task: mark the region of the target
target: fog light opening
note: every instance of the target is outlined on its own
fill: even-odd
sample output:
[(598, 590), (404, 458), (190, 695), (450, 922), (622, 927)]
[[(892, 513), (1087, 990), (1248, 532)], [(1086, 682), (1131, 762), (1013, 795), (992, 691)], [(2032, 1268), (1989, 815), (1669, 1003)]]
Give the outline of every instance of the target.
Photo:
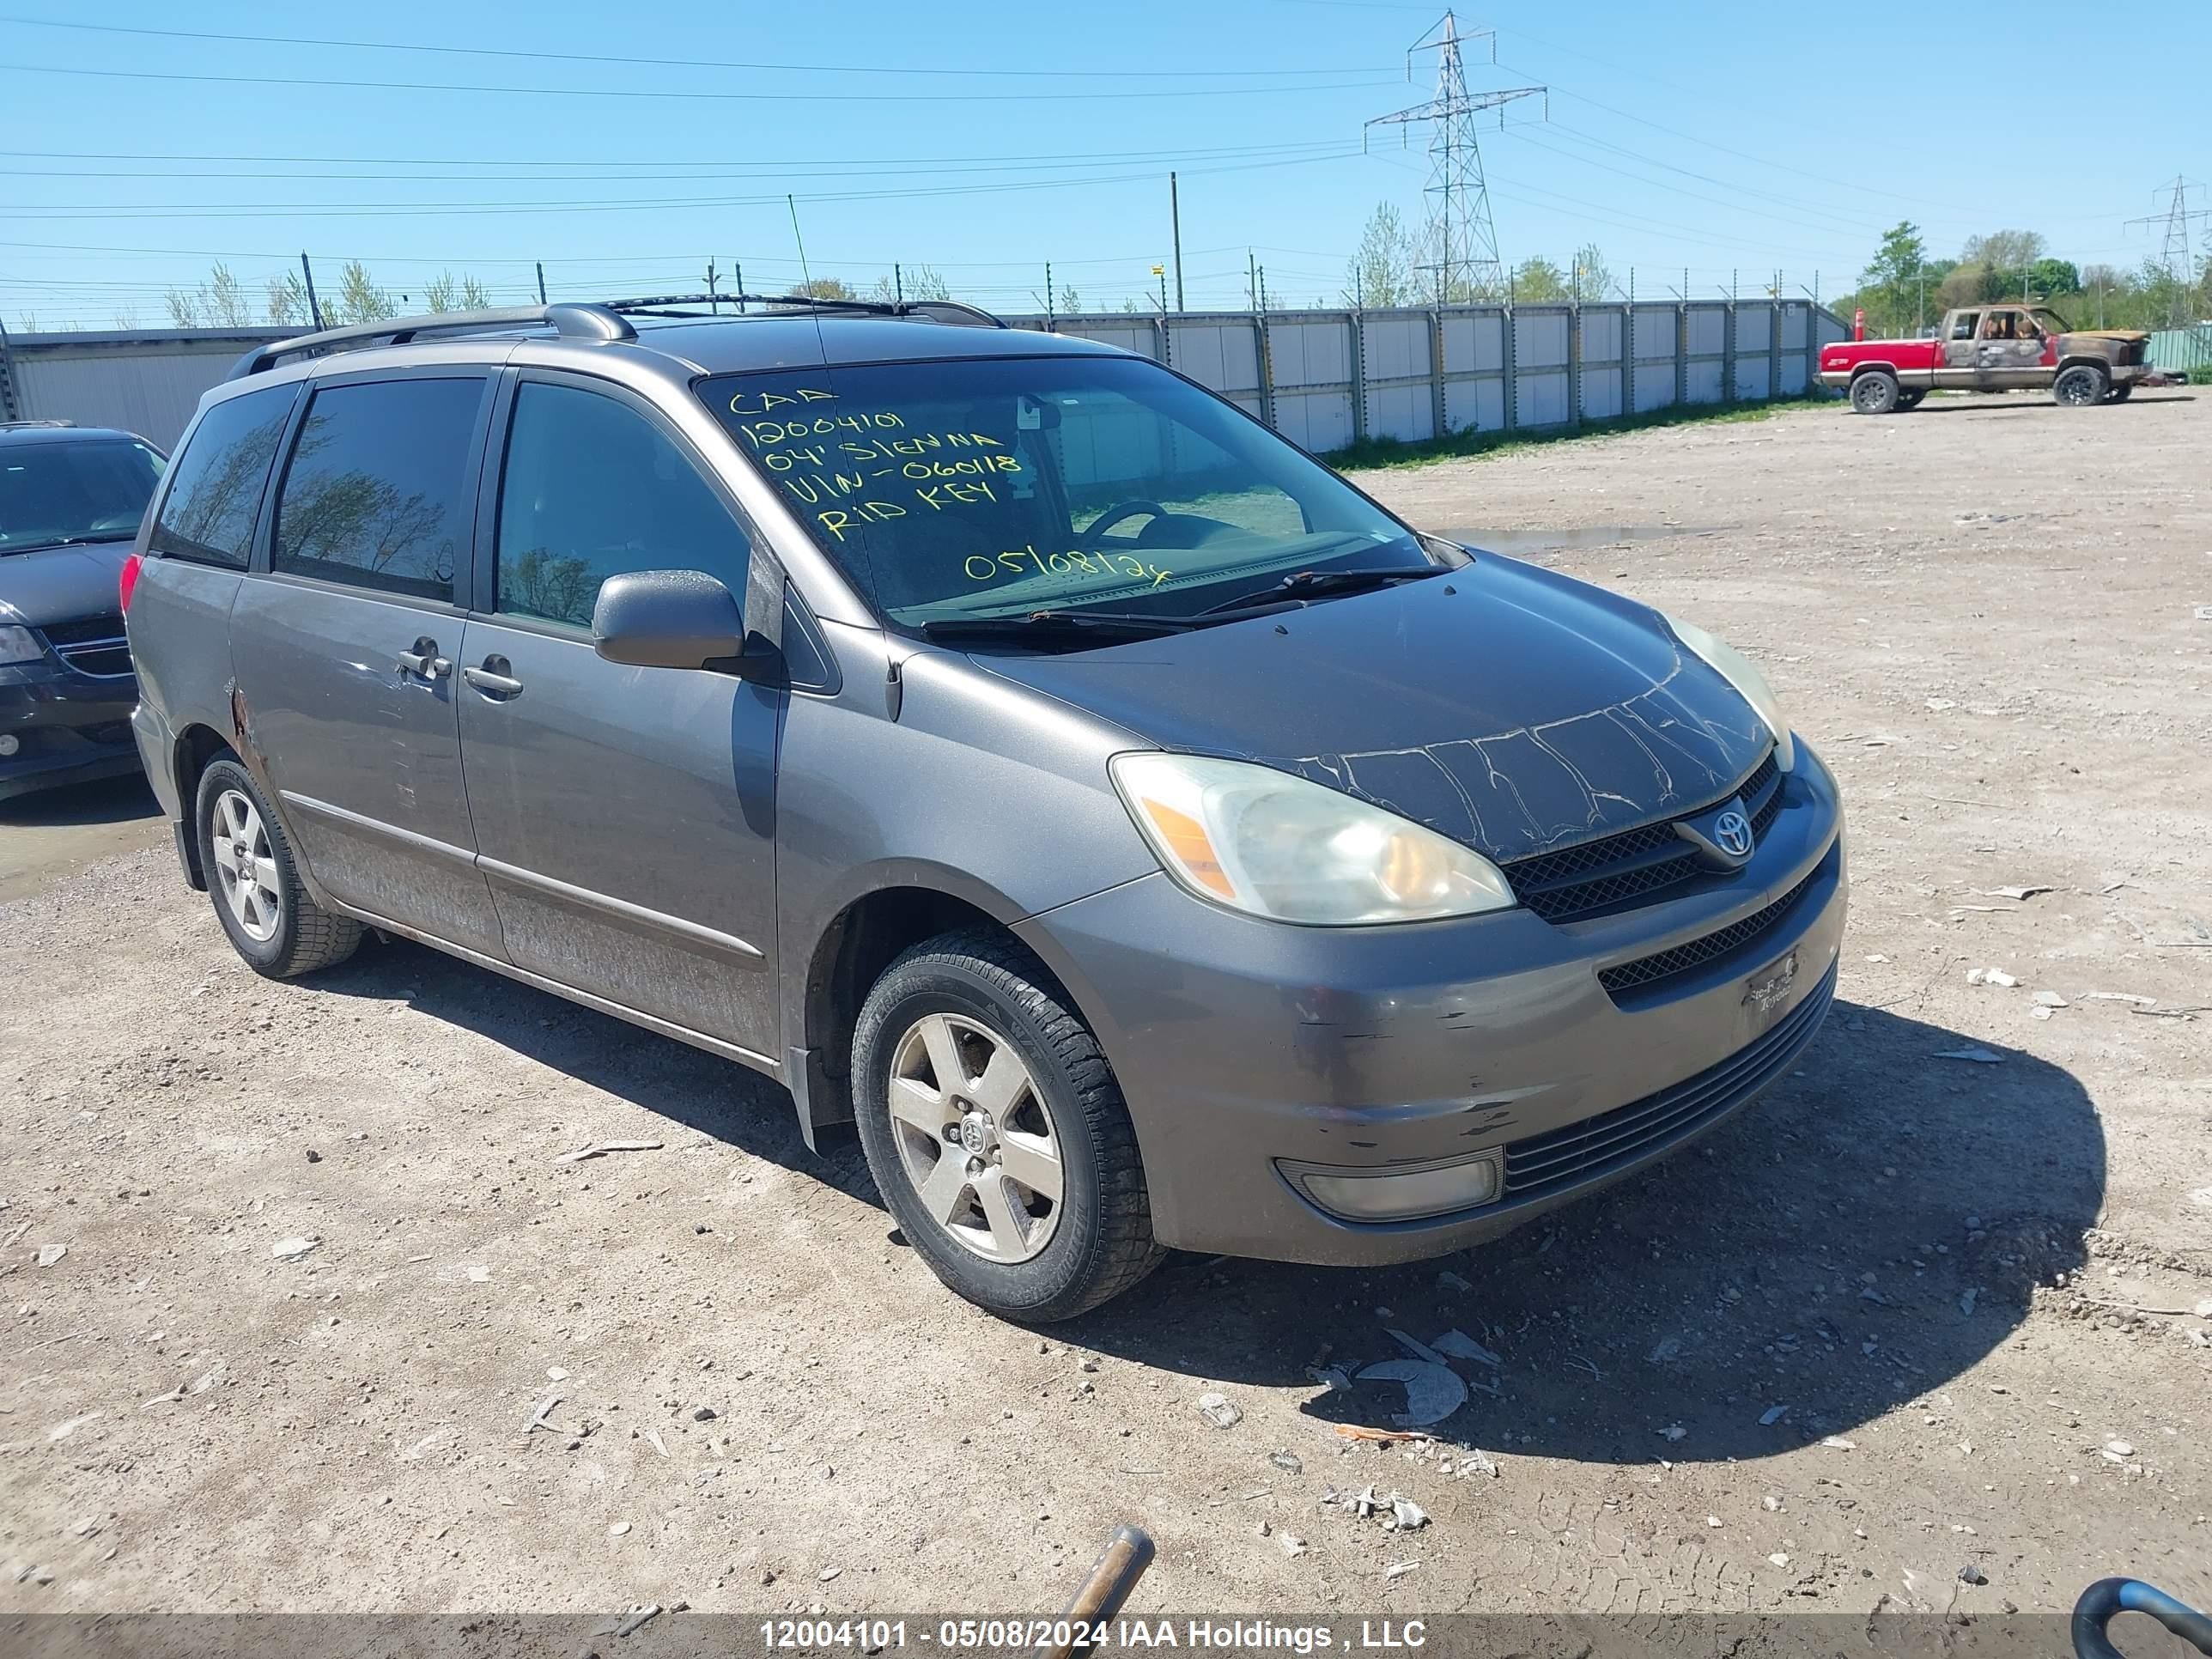
[(1285, 1173), (1321, 1208), (1340, 1219), (1371, 1223), (1417, 1219), (1478, 1207), (1495, 1201), (1502, 1189), (1502, 1155), (1493, 1148), (1474, 1156), (1439, 1164), (1371, 1169), (1284, 1164)]
[(18, 753), (21, 746), (20, 738), (15, 733), (0, 733), (0, 758), (10, 757)]

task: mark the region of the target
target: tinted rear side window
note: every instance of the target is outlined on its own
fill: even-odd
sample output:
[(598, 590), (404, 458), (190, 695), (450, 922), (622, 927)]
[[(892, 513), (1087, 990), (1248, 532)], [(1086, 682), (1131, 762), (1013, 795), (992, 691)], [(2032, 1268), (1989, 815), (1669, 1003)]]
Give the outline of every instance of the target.
[(149, 542), (150, 550), (161, 555), (242, 569), (247, 565), (252, 534), (268, 474), (295, 397), (294, 386), (271, 387), (229, 398), (210, 410), (173, 465), (173, 477)]
[(316, 391), (279, 492), (272, 562), (276, 570), (449, 603), (453, 599), (454, 571), (469, 543), (473, 507), (467, 485), (468, 462), (487, 381), (473, 377), (420, 379), (330, 386)]

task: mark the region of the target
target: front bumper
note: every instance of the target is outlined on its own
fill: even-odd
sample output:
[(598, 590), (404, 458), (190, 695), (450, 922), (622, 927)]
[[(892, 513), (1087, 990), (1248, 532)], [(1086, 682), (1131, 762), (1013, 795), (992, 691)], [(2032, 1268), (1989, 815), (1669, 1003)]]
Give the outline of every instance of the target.
[[(1287, 927), (1232, 914), (1191, 897), (1161, 875), (1139, 879), (1030, 919), (1017, 928), (1064, 981), (1093, 1024), (1123, 1087), (1143, 1154), (1156, 1237), (1176, 1248), (1320, 1263), (1378, 1264), (1431, 1257), (1484, 1240), (1642, 1167), (1742, 1108), (1786, 1071), (1815, 1033), (1832, 996), (1848, 890), (1834, 781), (1802, 740), (1780, 812), (1744, 869), (1656, 905), (1555, 926), (1522, 910), (1448, 922), (1347, 930)], [(1389, 1222), (1350, 1222), (1323, 1211), (1294, 1180), (1297, 1170), (1418, 1168), (1486, 1152), (1499, 1158), (1504, 1190), (1494, 1201), (1444, 1215)], [(1614, 994), (1600, 983), (1599, 971), (1733, 930), (1731, 947), (1671, 977)]]
[(90, 676), (33, 663), (0, 670), (0, 732), (16, 738), (16, 752), (0, 757), (0, 800), (40, 790), (133, 773), (139, 769), (139, 760), (130, 721), (137, 696), (135, 678)]

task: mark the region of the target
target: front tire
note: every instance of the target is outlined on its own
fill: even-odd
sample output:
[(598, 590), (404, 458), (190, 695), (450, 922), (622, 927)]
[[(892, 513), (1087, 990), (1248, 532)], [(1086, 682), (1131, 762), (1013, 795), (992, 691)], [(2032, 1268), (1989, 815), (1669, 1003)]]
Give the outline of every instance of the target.
[(2055, 403), (2065, 407), (2089, 407), (2104, 401), (2109, 389), (2109, 380), (2105, 369), (2092, 364), (2078, 363), (2062, 369), (2053, 383), (2052, 393)]
[(283, 827), (255, 781), (237, 760), (226, 757), (210, 763), (201, 777), (196, 796), (195, 820), (201, 864), (217, 916), (239, 955), (264, 977), (288, 978), (334, 965), (354, 954), (364, 930), (359, 921), (325, 911), (309, 896), (301, 880)]
[(949, 1289), (1003, 1319), (1040, 1323), (1071, 1318), (1120, 1295), (1150, 1273), (1164, 1255), (1152, 1237), (1148, 1196), (1133, 1129), (1116, 1079), (1092, 1034), (1040, 960), (1017, 942), (990, 928), (949, 933), (909, 950), (890, 965), (866, 997), (855, 1028), (852, 1073), (858, 1128), (873, 1180), (907, 1239)]
[(1900, 386), (1894, 375), (1884, 370), (1871, 370), (1861, 374), (1851, 382), (1850, 395), (1855, 413), (1875, 415), (1891, 413), (1897, 408), (1901, 393)]

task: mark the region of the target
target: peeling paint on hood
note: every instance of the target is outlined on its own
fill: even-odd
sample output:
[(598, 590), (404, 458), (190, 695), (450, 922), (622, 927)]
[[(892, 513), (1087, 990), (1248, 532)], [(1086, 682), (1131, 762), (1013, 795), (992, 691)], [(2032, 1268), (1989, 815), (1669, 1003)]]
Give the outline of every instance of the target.
[(1486, 553), (1472, 566), (1436, 578), (1189, 634), (1066, 655), (978, 655), (981, 666), (1113, 721), (1166, 749), (1262, 762), (1399, 813), (1504, 862), (1682, 814), (1721, 799), (1762, 759), (1771, 740), (1759, 716), (1726, 680), (1680, 646), (1649, 607), (1519, 562)]

